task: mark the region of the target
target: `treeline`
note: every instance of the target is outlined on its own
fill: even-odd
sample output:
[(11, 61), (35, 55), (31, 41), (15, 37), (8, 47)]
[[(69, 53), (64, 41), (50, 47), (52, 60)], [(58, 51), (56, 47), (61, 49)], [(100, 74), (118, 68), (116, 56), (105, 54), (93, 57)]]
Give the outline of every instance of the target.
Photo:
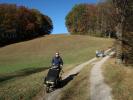
[(48, 34), (50, 34), (53, 28), (52, 20), (46, 15), (44, 15), (37, 10), (35, 9), (29, 9), (23, 6), (18, 6), (11, 4), (0, 4), (0, 46), (1, 46), (15, 42), (26, 40), (28, 40), (37, 37), (42, 36)]
[(115, 9), (110, 3), (106, 2), (102, 2), (96, 5), (97, 4), (81, 4), (75, 5), (72, 9), (68, 14), (66, 17), (66, 24), (68, 31), (72, 34), (84, 34), (84, 35), (88, 34), (89, 35), (100, 36), (104, 37), (102, 36), (108, 37), (106, 36), (112, 37), (116, 37), (115, 24), (116, 26), (116, 14)]

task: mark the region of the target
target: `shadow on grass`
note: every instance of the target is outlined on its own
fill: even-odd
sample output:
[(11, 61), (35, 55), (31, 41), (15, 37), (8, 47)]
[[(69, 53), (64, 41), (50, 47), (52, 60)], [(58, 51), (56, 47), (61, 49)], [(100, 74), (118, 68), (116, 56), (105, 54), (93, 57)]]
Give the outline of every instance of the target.
[(43, 36), (37, 36), (29, 38), (23, 39), (21, 39), (9, 41), (6, 42), (5, 40), (3, 43), (3, 40), (0, 44), (0, 48), (6, 47), (6, 46), (14, 44), (28, 41), (38, 38), (45, 37), (45, 35), (41, 35)]
[(0, 75), (0, 82), (2, 82), (16, 77), (26, 76), (31, 74), (43, 71), (47, 69), (46, 67), (41, 67), (43, 68), (29, 68), (23, 69), (19, 71), (11, 73), (5, 74)]

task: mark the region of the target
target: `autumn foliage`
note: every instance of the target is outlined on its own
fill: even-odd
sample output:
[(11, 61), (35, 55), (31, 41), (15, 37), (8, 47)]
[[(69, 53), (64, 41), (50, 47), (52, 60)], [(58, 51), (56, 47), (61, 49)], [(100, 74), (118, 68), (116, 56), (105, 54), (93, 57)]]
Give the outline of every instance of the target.
[(37, 37), (42, 36), (48, 34), (50, 34), (53, 28), (52, 20), (46, 15), (41, 14), (38, 10), (33, 9), (29, 9), (23, 6), (18, 6), (11, 4), (0, 4), (0, 46), (1, 46), (12, 43), (20, 41), (27, 40)]
[(97, 4), (81, 4), (75, 5), (72, 9), (68, 14), (66, 17), (66, 24), (68, 31), (72, 34), (85, 34), (99, 36), (108, 36), (115, 37), (115, 27), (114, 27), (116, 23), (115, 22), (115, 18), (116, 14), (113, 6), (108, 3), (98, 3), (100, 4), (95, 5)]

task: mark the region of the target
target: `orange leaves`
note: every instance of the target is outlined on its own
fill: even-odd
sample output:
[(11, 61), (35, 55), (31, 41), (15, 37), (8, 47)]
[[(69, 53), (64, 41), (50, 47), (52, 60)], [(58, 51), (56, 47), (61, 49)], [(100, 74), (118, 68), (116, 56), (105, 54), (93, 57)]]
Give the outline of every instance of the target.
[[(81, 4), (77, 5), (76, 4), (68, 14), (66, 17), (66, 25), (68, 29), (69, 32), (75, 32), (80, 33), (87, 34), (89, 29), (89, 25), (91, 24), (90, 22), (91, 18), (95, 18), (93, 16), (94, 13), (93, 12), (94, 8), (96, 11), (95, 5)], [(94, 12), (96, 12), (95, 10)]]
[(42, 14), (37, 10), (29, 9), (23, 6), (18, 6), (10, 4), (0, 4), (0, 45), (4, 45), (9, 44), (15, 42), (21, 41), (34, 38), (40, 36), (47, 34), (50, 34), (53, 28), (52, 20), (47, 16)]

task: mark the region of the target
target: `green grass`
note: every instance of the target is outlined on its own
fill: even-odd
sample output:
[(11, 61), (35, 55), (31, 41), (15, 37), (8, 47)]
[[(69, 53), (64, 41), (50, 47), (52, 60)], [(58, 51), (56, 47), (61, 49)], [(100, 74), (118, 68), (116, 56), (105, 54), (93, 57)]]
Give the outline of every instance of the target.
[(69, 64), (78, 64), (91, 58), (95, 55), (95, 50), (98, 49), (106, 48), (110, 46), (111, 43), (112, 45), (112, 39), (98, 38), (86, 36), (82, 36), (76, 35), (78, 36), (64, 35), (51, 35), (49, 36), (48, 36), (36, 39), (29, 41), (18, 43), (2, 48), (0, 48), (0, 74), (13, 72), (28, 68), (32, 68), (49, 67), (51, 58), (55, 53), (57, 51), (61, 52), (61, 54), (64, 60), (66, 65)]
[(45, 72), (42, 72), (34, 74), (24, 77), (21, 77), (12, 79), (7, 81), (0, 84), (0, 100), (29, 100), (39, 92), (43, 87), (43, 76), (47, 73)]
[(112, 87), (112, 92), (114, 99), (115, 100), (133, 100), (133, 78), (132, 80), (133, 72), (133, 68), (130, 66), (127, 67), (127, 66), (115, 64), (115, 59), (113, 58), (111, 59), (109, 59), (111, 60), (107, 62), (104, 67), (104, 74), (106, 82)]
[(63, 57), (65, 65), (64, 64), (64, 69), (65, 71), (74, 67), (74, 66), (86, 61), (94, 57), (95, 57), (95, 50), (98, 49), (107, 49), (113, 44), (113, 40), (112, 39), (98, 38), (87, 36), (82, 36), (78, 35), (74, 36), (70, 35), (51, 35), (44, 37), (24, 42), (14, 44), (1, 48), (0, 49), (0, 79), (5, 78), (6, 80), (0, 83), (0, 100), (19, 100), (21, 99), (25, 100), (29, 100), (39, 92), (43, 87), (43, 78), (46, 74), (48, 72), (43, 70), (49, 66), (51, 58), (57, 51), (61, 52), (61, 56)]

